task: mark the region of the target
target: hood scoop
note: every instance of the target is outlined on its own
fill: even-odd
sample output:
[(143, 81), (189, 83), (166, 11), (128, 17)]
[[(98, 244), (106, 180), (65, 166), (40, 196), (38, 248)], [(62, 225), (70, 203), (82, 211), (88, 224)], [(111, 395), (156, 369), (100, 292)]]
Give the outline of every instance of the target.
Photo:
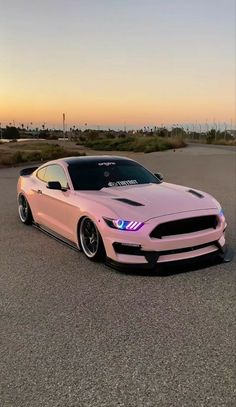
[(204, 198), (204, 196), (200, 193), (192, 189), (190, 189), (186, 192), (192, 193), (190, 194), (194, 195), (199, 198)]
[(113, 198), (113, 199), (127, 204), (133, 206), (144, 206), (144, 205), (140, 203), (129, 199), (123, 198)]

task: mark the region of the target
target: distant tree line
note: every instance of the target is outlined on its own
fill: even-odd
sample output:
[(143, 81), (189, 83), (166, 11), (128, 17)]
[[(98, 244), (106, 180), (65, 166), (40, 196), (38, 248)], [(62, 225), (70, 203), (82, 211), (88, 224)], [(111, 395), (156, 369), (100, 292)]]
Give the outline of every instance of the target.
[[(103, 130), (86, 129), (84, 130), (78, 129), (74, 126), (65, 134), (68, 138), (82, 144), (88, 141), (94, 141), (102, 139), (108, 139), (123, 138), (135, 136), (151, 137), (170, 138), (177, 138), (195, 140), (201, 140), (210, 144), (216, 141), (223, 140), (227, 141), (236, 139), (228, 132), (212, 129), (206, 132), (187, 131), (182, 127), (173, 127), (172, 129), (168, 129), (165, 127), (153, 127), (155, 128), (144, 127), (143, 129), (126, 131), (122, 130), (111, 130), (113, 129)], [(36, 129), (32, 130), (25, 128), (23, 124), (22, 127), (17, 127), (10, 125), (1, 129), (1, 137), (12, 140), (20, 138), (33, 138), (56, 139), (63, 136), (63, 132), (60, 130), (54, 130), (47, 129), (43, 124), (42, 129)]]

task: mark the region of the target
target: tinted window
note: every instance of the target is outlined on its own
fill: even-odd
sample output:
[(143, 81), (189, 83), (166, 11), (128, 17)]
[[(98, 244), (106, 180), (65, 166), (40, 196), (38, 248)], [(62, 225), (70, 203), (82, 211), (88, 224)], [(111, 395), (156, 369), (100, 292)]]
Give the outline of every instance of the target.
[(159, 180), (147, 170), (136, 162), (128, 161), (112, 161), (110, 162), (98, 162), (76, 163), (70, 164), (68, 168), (75, 191), (76, 190), (99, 190), (104, 187), (114, 187), (140, 184), (155, 183), (159, 183)]
[(41, 181), (45, 181), (45, 175), (46, 167), (45, 167), (41, 169), (37, 172), (37, 176)]
[(66, 176), (64, 170), (58, 165), (50, 165), (46, 167), (46, 173), (44, 178), (46, 182), (53, 181), (59, 181), (62, 187), (64, 188), (68, 188), (68, 184)]

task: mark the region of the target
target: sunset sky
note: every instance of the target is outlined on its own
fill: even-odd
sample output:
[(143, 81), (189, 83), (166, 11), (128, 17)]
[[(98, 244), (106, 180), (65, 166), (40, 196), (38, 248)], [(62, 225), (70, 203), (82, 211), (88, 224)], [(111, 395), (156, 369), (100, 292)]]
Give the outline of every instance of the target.
[(65, 112), (68, 126), (81, 126), (87, 122), (88, 126), (115, 127), (121, 128), (126, 124), (127, 128), (167, 124), (206, 123), (235, 123), (235, 0), (0, 0), (0, 121), (4, 126), (10, 122), (16, 124), (33, 122), (33, 126), (40, 126), (45, 122), (47, 126), (61, 127), (62, 113)]

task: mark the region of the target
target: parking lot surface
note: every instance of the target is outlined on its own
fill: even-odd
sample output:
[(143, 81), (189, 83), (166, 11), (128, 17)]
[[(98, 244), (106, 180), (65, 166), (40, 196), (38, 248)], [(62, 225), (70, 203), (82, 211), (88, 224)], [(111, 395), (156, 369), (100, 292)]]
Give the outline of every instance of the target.
[[(235, 390), (235, 293), (236, 257), (230, 264), (196, 264), (192, 267), (174, 266), (153, 274), (115, 271), (102, 264), (91, 263), (81, 253), (74, 251), (32, 227), (22, 225), (18, 219), (16, 201), (16, 185), (19, 168), (0, 169), (0, 206), (1, 210), (0, 233), (0, 380), (1, 386), (0, 405), (4, 407), (53, 407), (57, 406), (100, 407), (230, 407), (236, 405)], [(185, 185), (209, 192), (221, 202), (228, 222), (227, 241), (236, 250), (236, 148), (191, 145), (185, 149), (158, 153), (131, 155), (154, 172), (162, 172), (166, 181)]]

